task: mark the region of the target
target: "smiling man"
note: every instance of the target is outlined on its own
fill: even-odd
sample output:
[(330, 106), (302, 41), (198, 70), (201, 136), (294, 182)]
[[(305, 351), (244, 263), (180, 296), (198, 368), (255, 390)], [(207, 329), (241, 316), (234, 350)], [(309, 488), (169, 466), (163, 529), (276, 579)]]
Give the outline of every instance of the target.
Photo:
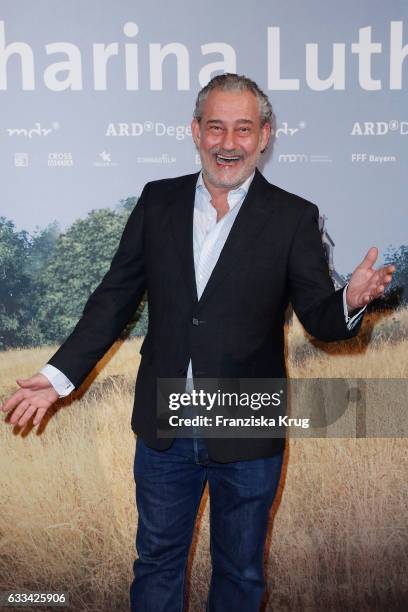
[(254, 172), (262, 153), (266, 148), (271, 135), (272, 108), (264, 102), (261, 109), (259, 100), (250, 89), (232, 91), (213, 88), (200, 96), (196, 107), (192, 124), (192, 131), (195, 143), (200, 153), (203, 169), (204, 180), (211, 184), (212, 189), (227, 190), (238, 187)]
[(137, 436), (134, 470), (138, 513), (137, 550), (131, 594), (131, 610), (138, 612), (178, 612), (182, 611), (185, 571), (197, 512), (205, 484), (209, 484), (211, 555), (213, 568), (207, 609), (211, 612), (258, 612), (264, 590), (263, 556), (269, 513), (280, 478), (285, 439), (279, 438), (159, 438), (156, 405), (158, 378), (179, 378), (191, 389), (202, 378), (285, 378), (283, 325), (285, 309), (290, 302), (307, 331), (321, 340), (335, 341), (356, 335), (365, 305), (382, 294), (392, 277), (393, 265), (374, 270), (378, 250), (371, 248), (344, 289), (334, 291), (318, 229), (318, 207), (267, 182), (256, 167), (271, 138), (272, 111), (268, 98), (251, 79), (233, 74), (216, 76), (198, 95), (191, 131), (202, 160), (201, 173), (148, 183), (130, 217), (109, 271), (88, 301), (77, 327), (39, 374), (18, 382), (21, 388), (2, 406), (4, 411), (15, 409), (9, 422), (23, 426), (32, 418), (38, 425), (51, 404), (80, 385), (132, 317), (147, 287), (149, 300), (149, 329), (141, 350), (142, 356), (137, 378), (132, 427)]
[(203, 168), (202, 175), (205, 183), (211, 194), (211, 203), (217, 210), (217, 222), (228, 212), (229, 207), (227, 199), (228, 191), (242, 185), (254, 172), (262, 152), (266, 149), (271, 133), (272, 108), (264, 105), (264, 114), (260, 122), (260, 102), (249, 89), (233, 91), (229, 90), (224, 91), (216, 88), (210, 90), (199, 98), (192, 124), (192, 134), (200, 155)]

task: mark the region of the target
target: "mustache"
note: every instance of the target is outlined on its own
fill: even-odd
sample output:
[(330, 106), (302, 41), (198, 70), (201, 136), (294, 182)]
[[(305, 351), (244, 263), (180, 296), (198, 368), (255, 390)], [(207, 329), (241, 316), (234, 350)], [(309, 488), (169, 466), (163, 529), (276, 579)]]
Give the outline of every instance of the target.
[(210, 149), (210, 153), (214, 155), (220, 155), (230, 157), (237, 157), (244, 158), (245, 156), (244, 152), (243, 152), (239, 150), (225, 150), (221, 148), (217, 147), (214, 147)]

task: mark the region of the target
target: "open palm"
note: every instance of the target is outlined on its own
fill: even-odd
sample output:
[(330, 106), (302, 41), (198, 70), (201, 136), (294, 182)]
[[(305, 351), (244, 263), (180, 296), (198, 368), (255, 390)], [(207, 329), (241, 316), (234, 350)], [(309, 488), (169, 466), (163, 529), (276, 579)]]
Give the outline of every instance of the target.
[(375, 247), (370, 248), (362, 262), (354, 271), (349, 282), (346, 295), (347, 306), (351, 309), (361, 308), (373, 300), (381, 296), (392, 279), (392, 275), (395, 270), (395, 265), (387, 265), (377, 270), (373, 268), (378, 256), (378, 249)]
[(28, 379), (17, 379), (17, 383), (21, 387), (0, 407), (2, 411), (6, 412), (15, 409), (10, 418), (10, 424), (16, 424), (21, 427), (25, 426), (33, 415), (34, 417), (33, 424), (38, 426), (50, 406), (60, 397), (47, 379), (43, 374), (37, 374)]

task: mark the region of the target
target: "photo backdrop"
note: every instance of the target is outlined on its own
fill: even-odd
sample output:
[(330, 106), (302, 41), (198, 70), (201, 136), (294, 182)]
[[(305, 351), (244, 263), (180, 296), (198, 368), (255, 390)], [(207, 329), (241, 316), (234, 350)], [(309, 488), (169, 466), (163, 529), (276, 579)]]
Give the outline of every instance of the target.
[[(0, 14), (0, 400), (14, 390), (14, 379), (36, 372), (75, 325), (88, 296), (107, 269), (128, 216), (147, 181), (199, 171), (200, 163), (191, 139), (190, 124), (197, 92), (216, 72), (236, 72), (253, 78), (270, 97), (276, 117), (275, 143), (261, 163), (266, 179), (319, 205), (334, 270), (344, 281), (372, 245), (379, 246), (379, 262), (395, 260), (398, 268), (389, 304), (403, 306), (396, 314), (368, 319), (360, 339), (346, 347), (312, 346), (298, 327), (291, 330), (289, 355), (292, 376), (406, 378), (408, 254), (406, 169), (408, 158), (408, 5), (404, 0), (384, 1), (260, 0), (256, 2), (89, 0), (2, 0)], [(76, 610), (125, 610), (136, 521), (130, 463), (135, 444), (128, 425), (140, 342), (135, 339), (110, 353), (94, 386), (67, 400), (39, 434), (19, 437), (2, 427), (2, 518), (0, 526), (2, 588), (68, 588)], [(267, 569), (269, 589), (275, 589), (272, 610), (303, 609), (325, 603), (326, 609), (400, 609), (408, 588), (400, 571), (408, 561), (405, 523), (407, 454), (404, 440), (391, 440), (299, 441), (292, 445)], [(196, 590), (189, 595), (192, 612), (203, 609), (210, 575), (206, 505), (192, 573)], [(148, 313), (141, 304), (133, 334), (144, 335)]]

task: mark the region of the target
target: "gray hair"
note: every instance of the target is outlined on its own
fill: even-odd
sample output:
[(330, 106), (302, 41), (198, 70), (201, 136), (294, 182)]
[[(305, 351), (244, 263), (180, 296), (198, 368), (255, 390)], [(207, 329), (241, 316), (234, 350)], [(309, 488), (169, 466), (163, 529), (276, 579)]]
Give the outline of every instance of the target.
[(249, 90), (254, 94), (257, 99), (259, 104), (261, 123), (261, 127), (267, 123), (272, 127), (274, 118), (273, 110), (270, 102), (267, 96), (254, 81), (245, 76), (232, 73), (225, 73), (212, 78), (207, 85), (200, 90), (197, 96), (195, 107), (193, 115), (196, 120), (200, 121), (202, 117), (204, 104), (209, 94), (212, 90), (217, 89), (224, 91), (238, 91), (240, 92)]

